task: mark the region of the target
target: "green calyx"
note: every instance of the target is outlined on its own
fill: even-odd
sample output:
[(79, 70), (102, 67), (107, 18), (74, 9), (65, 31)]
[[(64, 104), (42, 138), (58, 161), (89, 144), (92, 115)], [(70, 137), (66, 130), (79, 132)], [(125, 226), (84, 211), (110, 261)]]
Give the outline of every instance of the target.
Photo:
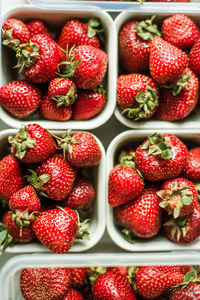
[(178, 284), (171, 288), (174, 290), (176, 290), (178, 288), (184, 289), (185, 288), (191, 283), (196, 283), (194, 282), (200, 283), (199, 275), (199, 271), (196, 266), (191, 266), (191, 270), (184, 275), (184, 279), (182, 283)]
[(163, 199), (163, 201), (159, 203), (159, 206), (163, 208), (167, 208), (169, 214), (173, 214), (173, 216), (175, 219), (179, 217), (180, 214), (183, 207), (183, 206), (187, 206), (191, 204), (193, 200), (192, 193), (190, 189), (190, 187), (183, 185), (185, 186), (178, 187), (178, 183), (176, 179), (173, 186), (170, 190), (162, 190), (157, 192), (158, 196)]
[(174, 239), (175, 237), (177, 241), (179, 241), (181, 236), (185, 237), (189, 229), (189, 223), (187, 217), (179, 217), (181, 218), (173, 219), (172, 219), (164, 223), (164, 226), (172, 226), (172, 229), (171, 234)]
[(143, 40), (147, 41), (151, 41), (154, 37), (159, 36), (161, 36), (161, 32), (158, 29), (157, 25), (152, 23), (154, 22), (154, 20), (156, 17), (154, 14), (151, 18), (151, 19), (144, 20), (139, 23), (136, 27), (137, 35), (143, 39)]
[(200, 200), (200, 182), (196, 182), (198, 183), (194, 183), (196, 189), (198, 193), (198, 200)]
[(3, 223), (0, 223), (0, 255), (5, 251), (8, 246), (11, 246), (15, 244), (15, 243), (12, 237), (9, 233), (6, 227)]
[(88, 31), (87, 35), (90, 39), (91, 38), (97, 35), (100, 40), (104, 43), (105, 43), (105, 28), (102, 23), (101, 23), (99, 19), (95, 18), (91, 18), (88, 22)]
[(96, 92), (101, 94), (105, 97), (107, 93), (107, 90), (103, 88), (103, 85), (100, 85), (95, 88), (91, 90), (94, 92)]
[(134, 169), (136, 168), (135, 161), (134, 163), (135, 156), (135, 152), (131, 152), (127, 154), (127, 152), (125, 151), (121, 151), (120, 155), (119, 156), (119, 162), (121, 166), (126, 167), (132, 167)]
[(91, 267), (87, 269), (87, 275), (89, 279), (89, 281), (92, 287), (93, 287), (93, 286), (95, 282), (98, 278), (99, 277), (107, 272), (107, 268), (105, 267)]
[(31, 222), (35, 221), (36, 219), (37, 221), (37, 216), (38, 212), (36, 211), (35, 211), (31, 213), (28, 212), (28, 209), (24, 210), (26, 211), (21, 211), (11, 212), (12, 216), (12, 218), (19, 227), (26, 227), (30, 226)]
[(44, 184), (46, 184), (50, 179), (50, 175), (48, 174), (43, 174), (39, 176), (36, 175), (38, 174), (34, 171), (30, 169), (28, 169), (28, 170), (30, 174), (31, 175), (26, 175), (25, 177), (28, 183), (29, 184), (35, 188), (40, 194), (41, 195), (45, 197), (48, 197), (44, 192), (40, 191), (40, 190)]
[(127, 117), (135, 121), (148, 118), (151, 114), (151, 113), (159, 104), (158, 95), (156, 90), (147, 85), (145, 92), (141, 92), (137, 93), (136, 98), (137, 106), (134, 108), (127, 108), (122, 111), (123, 116), (125, 113)]
[(174, 96), (178, 96), (176, 95), (180, 94), (183, 89), (188, 90), (189, 90), (189, 86), (188, 81), (190, 80), (191, 76), (192, 75), (188, 73), (184, 75), (176, 82), (170, 83), (161, 85), (162, 88), (170, 89), (173, 95)]
[(57, 95), (51, 98), (53, 99), (53, 100), (57, 102), (57, 107), (66, 106), (71, 106), (76, 100), (78, 96), (75, 92), (75, 88), (74, 83), (70, 88), (66, 95)]
[(3, 42), (2, 43), (3, 45), (8, 47), (14, 50), (15, 51), (16, 51), (20, 43), (20, 40), (16, 39), (12, 39), (12, 35), (13, 29), (5, 30), (7, 29), (2, 29), (2, 38)]
[(157, 156), (162, 159), (166, 160), (170, 160), (172, 158), (173, 154), (172, 150), (171, 152), (171, 147), (165, 138), (161, 135), (157, 133), (155, 133), (150, 135), (149, 134), (147, 142), (140, 148), (143, 150), (147, 150), (148, 148), (148, 155), (153, 155)]
[(38, 59), (40, 57), (39, 50), (40, 49), (38, 45), (38, 44), (30, 42), (31, 43), (20, 45), (16, 50), (16, 56), (18, 60), (17, 65), (13, 68), (19, 68), (19, 73), (22, 73), (25, 67), (29, 67), (33, 65)]
[(75, 71), (76, 67), (81, 61), (82, 60), (76, 61), (74, 61), (75, 55), (75, 46), (71, 46), (73, 47), (68, 51), (68, 47), (66, 50), (62, 49), (63, 51), (66, 55), (67, 60), (65, 61), (60, 62), (57, 67), (58, 72), (57, 75), (63, 78), (71, 78), (75, 76)]
[(23, 126), (15, 137), (11, 136), (8, 137), (8, 142), (12, 145), (11, 147), (11, 151), (18, 159), (22, 159), (25, 156), (27, 149), (35, 147), (36, 141), (35, 139), (31, 138), (28, 132), (28, 130), (26, 126)]
[(127, 228), (124, 228), (122, 231), (123, 236), (125, 239), (126, 240), (130, 243), (135, 243), (134, 237), (132, 231)]
[(84, 220), (83, 222), (79, 222), (79, 229), (77, 234), (76, 239), (87, 240), (91, 239), (90, 238), (90, 235), (88, 231), (89, 223), (90, 220), (88, 219)]

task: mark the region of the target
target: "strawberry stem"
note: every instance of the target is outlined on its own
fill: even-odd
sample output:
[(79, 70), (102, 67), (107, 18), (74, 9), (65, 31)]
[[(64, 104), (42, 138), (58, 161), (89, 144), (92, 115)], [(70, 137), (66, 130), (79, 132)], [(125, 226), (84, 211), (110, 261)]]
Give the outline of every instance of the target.
[(166, 84), (161, 85), (162, 88), (170, 89), (173, 95), (174, 96), (178, 96), (176, 95), (180, 94), (183, 89), (185, 90), (189, 90), (189, 85), (188, 81), (190, 80), (191, 76), (192, 75), (188, 73), (186, 74), (181, 76), (181, 77), (178, 81)]
[[(59, 63), (57, 67), (58, 73), (55, 73), (59, 76), (63, 78), (70, 78), (74, 77), (75, 73), (75, 69), (77, 65), (81, 62), (81, 60), (77, 61), (74, 61), (75, 55), (75, 44), (68, 52), (68, 46), (66, 50), (65, 50), (61, 48), (66, 55), (67, 61), (63, 61)], [(61, 67), (66, 66), (63, 68)]]
[(12, 39), (13, 28), (8, 30), (2, 28), (2, 38), (3, 42), (2, 43), (3, 45), (8, 47), (14, 50), (15, 51), (17, 51), (17, 49), (20, 43), (20, 40), (16, 39)]
[(40, 194), (41, 195), (48, 198), (48, 197), (44, 192), (40, 191), (41, 187), (45, 184), (50, 180), (50, 175), (48, 174), (43, 174), (39, 176), (38, 176), (36, 172), (30, 169), (28, 169), (28, 172), (31, 174), (29, 175), (24, 176), (26, 179), (28, 183), (29, 184), (35, 188)]
[(171, 219), (163, 224), (163, 226), (172, 226), (172, 229), (171, 234), (174, 239), (176, 237), (177, 241), (181, 240), (180, 239), (181, 234), (185, 237), (189, 229), (189, 223), (187, 217), (180, 217), (182, 218), (172, 219)]
[[(137, 35), (143, 39), (144, 40), (149, 41), (153, 39), (153, 38), (157, 36), (161, 36), (161, 32), (158, 29), (157, 25), (152, 23), (155, 21), (153, 20), (157, 17), (154, 15), (150, 18), (152, 19), (142, 20), (136, 27)], [(141, 3), (140, 0), (139, 2)]]
[(88, 22), (88, 32), (87, 34), (89, 38), (91, 38), (95, 36), (96, 34), (99, 37), (102, 42), (105, 42), (105, 38), (104, 35), (105, 31), (105, 27), (101, 24), (100, 20), (96, 18), (91, 18)]
[(22, 73), (25, 67), (29, 67), (33, 65), (38, 59), (41, 55), (39, 53), (39, 48), (38, 44), (30, 42), (30, 43), (20, 45), (16, 50), (16, 56), (18, 60), (17, 65), (13, 68), (19, 68), (19, 73)]
[(53, 100), (57, 102), (57, 107), (66, 106), (71, 106), (76, 100), (78, 96), (75, 92), (75, 87), (76, 86), (72, 85), (69, 90), (67, 94), (65, 95), (57, 95), (51, 98), (53, 99)]

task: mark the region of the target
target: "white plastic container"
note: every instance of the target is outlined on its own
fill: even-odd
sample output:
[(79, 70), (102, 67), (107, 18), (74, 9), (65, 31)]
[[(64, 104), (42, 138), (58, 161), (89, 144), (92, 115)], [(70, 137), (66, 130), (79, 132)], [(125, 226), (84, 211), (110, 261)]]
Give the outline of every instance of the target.
[[(113, 209), (108, 203), (108, 180), (111, 169), (115, 166), (116, 162), (116, 156), (119, 150), (128, 145), (135, 145), (137, 146), (146, 139), (148, 135), (156, 131), (150, 130), (144, 130), (136, 131), (130, 130), (122, 133), (115, 137), (115, 138), (110, 144), (107, 151), (106, 158), (106, 163), (107, 173), (106, 177), (107, 199), (107, 229), (110, 236), (113, 241), (120, 247), (128, 251), (135, 252), (142, 252), (163, 251), (186, 250), (200, 250), (200, 238), (194, 242), (188, 245), (180, 244), (175, 243), (167, 239), (167, 238), (164, 234), (160, 234), (152, 239), (136, 239), (135, 243), (129, 243), (123, 236), (120, 232), (116, 224), (113, 213)], [(157, 133), (170, 133), (175, 135), (185, 142), (187, 146), (188, 145), (192, 144), (200, 146), (200, 131), (198, 130), (156, 130)]]
[[(109, 62), (107, 74), (104, 80), (105, 86), (108, 92), (107, 95), (107, 99), (105, 107), (101, 113), (89, 120), (79, 121), (71, 120), (64, 122), (53, 121), (42, 119), (38, 112), (34, 114), (26, 121), (15, 118), (8, 113), (0, 106), (0, 119), (13, 128), (19, 128), (23, 124), (27, 124), (35, 122), (48, 129), (65, 129), (69, 128), (85, 130), (85, 129), (90, 130), (101, 126), (110, 118), (114, 111), (116, 102), (116, 83), (115, 85), (117, 75), (116, 68), (116, 55), (117, 57), (116, 46), (117, 42), (116, 35), (116, 31), (113, 20), (107, 12), (96, 9), (98, 8), (87, 6), (81, 7), (80, 4), (77, 8), (65, 6), (65, 8), (54, 5), (50, 8), (41, 9), (29, 4), (12, 7), (2, 14), (2, 23), (8, 18), (12, 17), (17, 18), (23, 21), (35, 19), (40, 19), (45, 21), (52, 29), (56, 28), (61, 29), (62, 25), (64, 25), (67, 20), (71, 18), (89, 18), (94, 17), (99, 18), (106, 28), (107, 36), (106, 50)], [(3, 46), (1, 47), (2, 52), (0, 68), (0, 86), (6, 83), (17, 79), (18, 76), (17, 71), (12, 69), (12, 68), (16, 63), (14, 56), (11, 50)]]
[[(90, 168), (89, 167), (90, 177), (95, 187), (96, 191), (96, 197), (92, 214), (89, 227), (90, 239), (81, 241), (76, 240), (74, 244), (70, 251), (71, 252), (80, 252), (85, 251), (89, 249), (97, 244), (101, 238), (104, 232), (105, 228), (105, 151), (103, 146), (99, 139), (95, 137), (99, 145), (102, 152), (102, 158), (98, 166)], [(5, 252), (17, 254), (20, 253), (45, 252), (49, 252), (50, 251), (39, 242), (33, 242), (26, 244), (18, 244), (13, 247), (8, 247)], [(8, 139), (8, 135), (15, 135), (18, 130), (14, 129), (9, 129), (0, 132), (0, 159), (8, 153), (9, 146)], [(63, 134), (63, 132), (55, 131), (51, 131), (58, 135)], [(72, 133), (76, 133), (76, 131), (72, 131)]]
[(141, 253), (133, 254), (107, 253), (106, 255), (101, 253), (97, 254), (70, 254), (66, 256), (53, 254), (51, 255), (46, 254), (34, 255), (22, 255), (14, 257), (8, 261), (2, 269), (0, 275), (0, 282), (1, 300), (22, 300), (24, 299), (20, 291), (20, 277), (23, 269), (29, 267), (81, 267), (104, 266), (136, 266), (159, 265), (199, 265), (199, 252), (173, 253), (154, 253), (145, 255)]
[[(115, 20), (115, 24), (117, 29), (117, 33), (119, 34), (122, 28), (128, 21), (135, 20), (143, 20), (155, 15), (157, 16), (155, 22), (161, 25), (165, 18), (176, 13), (183, 13), (192, 18), (199, 27), (200, 23), (199, 3), (150, 3), (145, 3), (141, 6), (134, 6), (135, 10), (123, 12), (118, 15)], [(200, 110), (198, 102), (195, 110), (187, 117), (181, 120), (173, 122), (163, 121), (153, 119), (153, 116), (148, 120), (136, 122), (129, 119), (122, 115), (120, 111), (117, 106), (115, 112), (115, 117), (124, 125), (130, 128), (145, 129), (163, 129), (167, 128), (172, 129), (184, 129), (197, 128), (200, 124)], [(118, 76), (123, 73), (119, 71)], [(119, 57), (118, 60), (119, 63)]]

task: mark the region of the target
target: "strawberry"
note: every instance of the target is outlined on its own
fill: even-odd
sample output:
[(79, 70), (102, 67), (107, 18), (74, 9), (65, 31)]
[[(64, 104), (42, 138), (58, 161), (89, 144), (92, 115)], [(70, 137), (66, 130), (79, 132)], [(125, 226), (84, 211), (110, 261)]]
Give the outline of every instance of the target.
[(159, 198), (156, 193), (157, 192), (157, 188), (150, 187), (146, 187), (142, 193), (134, 200), (122, 206), (116, 207), (114, 210), (114, 214), (119, 224), (127, 228), (123, 232), (125, 236), (129, 241), (132, 240), (132, 236), (133, 234), (139, 237), (146, 238), (150, 238), (158, 234), (161, 227), (161, 221), (162, 211), (159, 205)]
[(84, 300), (84, 299), (80, 292), (74, 289), (70, 288), (67, 294), (62, 300)]
[(182, 170), (185, 165), (187, 157), (187, 149), (185, 145), (175, 136), (171, 134), (159, 134), (155, 133), (150, 135), (147, 140), (146, 140), (137, 148), (135, 158), (135, 162), (137, 167), (145, 178), (151, 181), (155, 181), (175, 178), (179, 176)]
[(152, 0), (152, 2), (192, 2), (189, 0)]
[[(69, 49), (73, 46), (86, 45), (88, 45), (99, 48), (100, 47), (100, 43), (98, 39), (95, 35), (96, 35), (96, 31), (95, 27), (99, 27), (101, 26), (100, 22), (96, 19), (91, 19), (86, 23), (82, 23), (81, 21), (74, 19), (68, 21), (67, 22), (62, 29), (58, 42), (59, 46), (64, 49)], [(95, 26), (94, 28), (93, 26), (94, 24)]]
[(39, 89), (35, 86), (25, 81), (19, 80), (15, 81), (12, 81), (8, 83), (7, 83), (0, 88), (0, 103), (8, 112), (14, 116), (19, 118), (22, 119), (28, 118), (39, 106), (41, 99), (41, 93)]
[(121, 66), (129, 73), (141, 72), (147, 70), (149, 65), (150, 45), (150, 40), (155, 36), (160, 35), (156, 25), (152, 23), (155, 17), (154, 15), (150, 20), (144, 20), (140, 22), (136, 21), (130, 21), (124, 25), (120, 32), (119, 37), (119, 57)]
[(76, 289), (77, 289), (81, 288), (84, 284), (86, 280), (86, 268), (74, 267), (75, 268), (71, 268), (72, 275), (71, 282), (71, 286), (75, 288)]
[(179, 266), (180, 268), (181, 273), (185, 275), (187, 272), (191, 271), (191, 266), (189, 265), (182, 265), (184, 266)]
[(44, 128), (39, 125), (35, 124), (31, 124), (22, 127), (16, 135), (15, 137), (9, 136), (8, 140), (11, 145), (11, 151), (21, 162), (26, 163), (36, 163), (41, 162), (49, 157), (55, 153), (57, 149), (56, 144), (48, 132)]
[(183, 216), (188, 215), (193, 212), (198, 200), (198, 194), (196, 189), (193, 183), (190, 181), (184, 178), (179, 177), (181, 178), (178, 178), (166, 181), (163, 185), (161, 191), (157, 192), (157, 195), (161, 198), (160, 201), (160, 207), (164, 208), (169, 213), (167, 214), (172, 214), (175, 219)]
[(51, 37), (51, 33), (49, 31), (47, 27), (43, 21), (39, 20), (35, 19), (37, 20), (34, 20), (30, 21), (26, 24), (29, 30), (30, 36), (30, 38), (34, 37), (35, 35), (40, 34), (47, 35), (45, 36)]
[(160, 101), (159, 108), (156, 112), (154, 116), (156, 119), (168, 121), (174, 121), (187, 117), (194, 108), (198, 100), (199, 90), (199, 85), (197, 76), (193, 73), (191, 69), (187, 68), (183, 72), (181, 78), (176, 82), (168, 85), (164, 85), (160, 92)]
[(40, 107), (40, 112), (41, 114), (45, 119), (59, 121), (66, 121), (70, 119), (72, 115), (72, 107), (70, 106), (64, 106), (58, 107), (58, 105), (51, 97), (51, 96), (46, 93), (43, 97)]
[(76, 101), (73, 106), (73, 118), (76, 120), (86, 120), (91, 118), (95, 116), (100, 113), (103, 109), (106, 103), (104, 94), (98, 91), (80, 90)]
[(180, 271), (178, 267), (172, 266), (149, 266), (145, 267), (141, 267), (136, 274), (135, 278), (136, 282), (137, 291), (140, 295), (146, 299), (154, 299), (154, 298), (159, 296), (169, 289), (169, 288), (174, 286), (179, 283), (183, 282), (183, 276)]
[(24, 184), (24, 182), (22, 170), (20, 165), (17, 159), (12, 155), (6, 155), (0, 162), (0, 199), (8, 201), (12, 195), (22, 188), (23, 188)]
[(173, 241), (173, 242), (186, 244), (191, 243), (197, 239), (200, 235), (200, 205), (198, 202), (193, 212), (190, 215), (176, 219), (168, 215), (165, 219), (164, 227), (165, 233), (169, 239)]
[(41, 194), (47, 196), (53, 200), (58, 201), (63, 200), (71, 192), (76, 176), (76, 170), (68, 161), (64, 159), (62, 155), (56, 155), (52, 156), (43, 162), (36, 168), (36, 172), (29, 170), (31, 175), (27, 175), (26, 178), (29, 184), (33, 185), (33, 187), (42, 192)]
[(108, 272), (98, 277), (98, 278), (95, 282), (94, 286), (93, 287), (93, 292), (94, 300), (118, 300), (116, 299), (124, 300), (128, 299), (129, 300), (136, 300), (136, 297), (128, 281), (125, 276), (122, 275), (114, 272)]
[(200, 74), (200, 39), (198, 39), (191, 50), (189, 54), (189, 66), (196, 74)]
[(155, 81), (159, 83), (160, 84), (164, 84), (164, 83), (176, 81), (188, 64), (188, 58), (186, 54), (180, 49), (169, 43), (160, 37), (156, 37), (151, 41), (150, 50), (150, 69), (151, 75)]
[(116, 266), (112, 267), (107, 267), (107, 272), (113, 272), (118, 273), (124, 276), (128, 276), (129, 268), (130, 267), (124, 266)]
[(88, 226), (86, 220), (84, 224), (82, 229), (78, 220), (78, 216), (75, 211), (69, 208), (56, 208), (41, 212), (38, 216), (37, 220), (33, 222), (33, 228), (36, 235), (43, 245), (52, 251), (56, 253), (65, 253), (69, 251), (73, 244), (76, 238), (84, 238), (85, 235), (89, 236), (85, 231)]
[(191, 282), (193, 283), (189, 283), (186, 287), (183, 288), (182, 286), (174, 291), (171, 296), (170, 299), (171, 300), (195, 300), (193, 299), (198, 300), (200, 299), (200, 286), (199, 282)]
[(117, 102), (122, 114), (135, 121), (148, 118), (152, 116), (156, 110), (158, 106), (159, 102), (159, 89), (151, 78), (147, 76), (140, 74), (130, 74), (126, 75), (122, 75), (118, 78), (117, 83)]
[(183, 14), (175, 14), (163, 20), (162, 29), (162, 35), (163, 39), (164, 39), (173, 45), (183, 50), (192, 48), (192, 47), (197, 40), (200, 36), (200, 32), (198, 28), (195, 24), (190, 18)]
[(200, 180), (200, 147), (196, 147), (192, 149), (191, 149), (188, 154), (186, 164), (182, 172), (182, 176), (188, 178), (189, 180), (198, 181)]
[(94, 187), (87, 179), (83, 177), (79, 177), (76, 181), (71, 192), (67, 198), (62, 202), (62, 207), (68, 207), (77, 210), (82, 209), (86, 209), (90, 208), (94, 201), (96, 192)]
[(21, 291), (24, 298), (30, 300), (58, 300), (63, 298), (69, 289), (71, 276), (71, 272), (69, 268), (55, 268), (27, 268), (23, 270), (21, 276), (20, 281)]
[(5, 21), (2, 26), (2, 33), (3, 45), (7, 46), (15, 50), (19, 45), (20, 44), (29, 42), (30, 36), (29, 30), (26, 24), (19, 20), (14, 18), (10, 18)]

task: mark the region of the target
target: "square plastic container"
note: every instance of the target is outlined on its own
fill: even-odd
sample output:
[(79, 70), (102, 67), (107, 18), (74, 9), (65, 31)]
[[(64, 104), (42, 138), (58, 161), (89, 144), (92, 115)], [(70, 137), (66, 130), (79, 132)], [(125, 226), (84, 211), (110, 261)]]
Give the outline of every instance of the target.
[[(89, 249), (97, 244), (101, 238), (104, 232), (105, 228), (105, 151), (103, 146), (99, 139), (95, 137), (99, 145), (102, 152), (102, 158), (98, 166), (89, 168), (89, 172), (90, 178), (96, 190), (96, 197), (92, 214), (89, 227), (90, 239), (81, 241), (75, 241), (74, 245), (70, 250), (70, 252), (80, 252), (85, 251)], [(50, 251), (39, 242), (33, 242), (26, 244), (18, 244), (13, 247), (8, 247), (5, 252), (17, 254), (20, 253), (44, 252), (48, 252)], [(18, 131), (15, 129), (9, 129), (0, 132), (0, 160), (4, 156), (8, 154), (9, 145), (8, 140), (8, 135), (15, 135)], [(55, 131), (51, 131), (59, 136), (64, 132)], [(76, 131), (72, 131), (72, 133), (76, 133)]]
[[(0, 106), (0, 117), (5, 123), (14, 128), (19, 128), (23, 124), (27, 124), (35, 122), (48, 129), (56, 129), (60, 130), (68, 128), (90, 130), (101, 126), (110, 118), (114, 111), (116, 102), (116, 78), (117, 74), (116, 69), (116, 54), (117, 56), (116, 47), (117, 42), (116, 35), (116, 31), (113, 20), (109, 14), (94, 7), (84, 6), (73, 7), (71, 6), (59, 7), (55, 4), (52, 8), (46, 9), (36, 8), (35, 6), (28, 4), (24, 5), (14, 6), (2, 14), (2, 23), (8, 18), (13, 17), (25, 21), (35, 19), (40, 19), (45, 21), (52, 29), (56, 28), (61, 29), (61, 26), (64, 25), (67, 20), (71, 18), (89, 18), (94, 17), (99, 18), (106, 28), (107, 36), (107, 41), (105, 51), (107, 52), (109, 61), (107, 74), (103, 81), (108, 92), (107, 95), (107, 99), (105, 107), (101, 113), (91, 119), (80, 121), (70, 120), (65, 122), (61, 122), (42, 119), (39, 113), (35, 113), (26, 120), (21, 120), (14, 117), (7, 112)], [(4, 46), (1, 47), (2, 51), (0, 69), (0, 86), (6, 83), (19, 78), (17, 71), (11, 68), (16, 64), (12, 51)]]
[[(117, 29), (117, 34), (118, 36), (122, 28), (128, 21), (135, 20), (142, 20), (147, 19), (153, 15), (156, 15), (156, 22), (160, 25), (165, 18), (176, 13), (183, 13), (185, 14), (194, 20), (196, 24), (200, 27), (200, 10), (197, 8), (200, 8), (199, 3), (146, 3), (141, 6), (134, 6), (135, 10), (123, 12), (118, 15), (115, 20), (115, 24)], [(145, 129), (163, 129), (167, 128), (172, 129), (188, 129), (192, 128), (194, 129), (200, 126), (200, 107), (198, 102), (193, 112), (190, 113), (190, 115), (183, 119), (178, 121), (172, 122), (156, 120), (153, 119), (153, 116), (148, 120), (136, 122), (129, 119), (122, 115), (117, 107), (115, 111), (115, 117), (124, 125), (130, 128)], [(121, 74), (119, 69), (118, 75)], [(119, 56), (118, 61), (119, 63)]]
[[(113, 241), (120, 247), (128, 251), (135, 252), (141, 252), (164, 251), (172, 251), (176, 250), (180, 251), (187, 250), (200, 250), (200, 238), (194, 242), (190, 244), (186, 245), (182, 244), (177, 244), (167, 239), (165, 235), (161, 233), (155, 237), (151, 239), (136, 239), (135, 243), (129, 243), (123, 236), (120, 232), (116, 224), (115, 219), (113, 213), (113, 209), (108, 203), (108, 180), (111, 169), (115, 166), (116, 156), (119, 150), (128, 145), (138, 145), (146, 139), (148, 134), (154, 133), (155, 131), (149, 130), (144, 130), (136, 131), (130, 130), (122, 133), (115, 137), (115, 138), (110, 144), (107, 151), (106, 158), (106, 163), (107, 173), (106, 177), (107, 199), (107, 229), (110, 236)], [(196, 145), (200, 146), (200, 131), (194, 130), (156, 130), (157, 133), (163, 134), (164, 133), (170, 133), (175, 135), (186, 143), (186, 145)]]
[(24, 299), (20, 291), (20, 279), (21, 273), (24, 268), (31, 267), (83, 267), (106, 266), (136, 266), (159, 265), (199, 265), (199, 253), (195, 252), (188, 252), (186, 253), (173, 253), (173, 255), (166, 253), (155, 253), (143, 255), (144, 254), (127, 254), (113, 253), (101, 254), (70, 254), (66, 256), (51, 254), (53, 255), (22, 255), (11, 258), (2, 269), (0, 275), (0, 282), (1, 300), (22, 300)]

